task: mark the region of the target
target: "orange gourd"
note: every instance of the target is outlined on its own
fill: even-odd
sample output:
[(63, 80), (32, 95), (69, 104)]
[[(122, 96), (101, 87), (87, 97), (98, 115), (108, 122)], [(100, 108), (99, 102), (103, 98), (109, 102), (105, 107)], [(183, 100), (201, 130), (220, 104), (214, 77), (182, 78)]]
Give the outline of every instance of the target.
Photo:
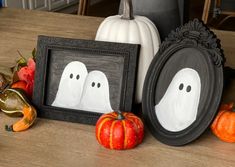
[(234, 104), (232, 103), (228, 104), (224, 104), (220, 106), (219, 112), (212, 124), (211, 127), (212, 132), (220, 139), (223, 141), (233, 143), (231, 142), (235, 142), (235, 112), (233, 112)]
[(29, 128), (34, 122), (36, 118), (37, 114), (37, 113), (33, 106), (25, 106), (22, 111), (23, 117), (22, 119), (21, 119), (17, 122), (12, 125), (8, 126), (7, 124), (5, 128), (8, 131), (18, 132), (23, 131)]
[(33, 123), (36, 119), (37, 115), (37, 113), (35, 109), (29, 102), (22, 92), (18, 89), (6, 89), (1, 93), (0, 94), (0, 109), (6, 114), (10, 116), (21, 116), (23, 115), (22, 119), (12, 125), (8, 126), (6, 125), (5, 129), (8, 131), (14, 131), (16, 132), (23, 131), (29, 128)]

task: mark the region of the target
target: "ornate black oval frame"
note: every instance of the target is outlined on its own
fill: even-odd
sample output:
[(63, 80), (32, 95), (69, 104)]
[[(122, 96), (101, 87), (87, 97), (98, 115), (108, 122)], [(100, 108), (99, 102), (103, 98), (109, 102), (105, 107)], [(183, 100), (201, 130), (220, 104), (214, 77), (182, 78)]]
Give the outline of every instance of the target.
[[(144, 85), (142, 106), (144, 118), (146, 123), (154, 137), (166, 144), (176, 146), (184, 145), (196, 139), (205, 131), (212, 121), (218, 109), (221, 99), (223, 88), (223, 68), (225, 60), (221, 49), (219, 40), (216, 37), (201, 21), (196, 19), (191, 21), (170, 34), (161, 45), (159, 51), (153, 60), (149, 68), (146, 76)], [(167, 130), (161, 126), (155, 113), (156, 99), (162, 96), (160, 87), (165, 85), (158, 79), (163, 69), (170, 60), (176, 56), (180, 57), (179, 51), (183, 51), (189, 55), (194, 53), (194, 56), (188, 59), (193, 59), (191, 62), (195, 61), (204, 62), (196, 66), (201, 70), (200, 77), (204, 85), (205, 85), (203, 90), (201, 90), (200, 101), (198, 108), (198, 114), (196, 119), (188, 128), (176, 132), (172, 132)], [(180, 60), (168, 68), (172, 68), (172, 71), (183, 64), (184, 60)]]

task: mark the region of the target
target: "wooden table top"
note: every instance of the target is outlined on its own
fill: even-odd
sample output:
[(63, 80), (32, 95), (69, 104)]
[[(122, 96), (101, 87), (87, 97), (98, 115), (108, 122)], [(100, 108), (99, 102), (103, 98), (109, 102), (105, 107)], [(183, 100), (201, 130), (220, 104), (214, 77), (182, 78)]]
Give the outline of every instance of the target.
[[(158, 142), (147, 130), (143, 143), (134, 149), (123, 151), (115, 151), (106, 149), (99, 145), (95, 138), (95, 127), (87, 125), (42, 119), (38, 119), (34, 126), (25, 132), (15, 133), (6, 132), (4, 129), (5, 124), (12, 124), (20, 118), (11, 118), (0, 112), (0, 166), (9, 167), (21, 166), (22, 167), (39, 167), (44, 166), (48, 167), (77, 166), (87, 166), (138, 167), (152, 166), (159, 167), (180, 167), (184, 166), (191, 167), (220, 166), (222, 167), (235, 166), (235, 160), (234, 156), (235, 150), (235, 144), (231, 144), (220, 141), (208, 130), (196, 141), (186, 146), (180, 147), (171, 147)], [(17, 49), (24, 54), (30, 54), (32, 50), (36, 45), (37, 35), (45, 35), (85, 39), (94, 39), (97, 28), (103, 19), (99, 18), (34, 11), (25, 11), (13, 9), (3, 9), (0, 9), (0, 66), (9, 66), (13, 65), (15, 60), (18, 56)], [(235, 59), (233, 56), (235, 53), (235, 32), (216, 31), (215, 32), (220, 39), (227, 58), (227, 64), (235, 68)], [(234, 96), (230, 95), (225, 95), (225, 101), (234, 100)], [(227, 90), (231, 95), (231, 90), (235, 90), (235, 86)]]

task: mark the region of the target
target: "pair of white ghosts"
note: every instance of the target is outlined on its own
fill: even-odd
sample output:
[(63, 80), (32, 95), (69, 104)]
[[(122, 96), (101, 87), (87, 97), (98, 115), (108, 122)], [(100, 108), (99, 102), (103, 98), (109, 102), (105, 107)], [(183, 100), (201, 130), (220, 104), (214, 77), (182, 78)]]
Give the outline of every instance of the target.
[(87, 69), (84, 63), (77, 61), (73, 61), (66, 65), (63, 71), (60, 81), (57, 93), (54, 101), (52, 104), (52, 106), (67, 108), (82, 110), (96, 112), (105, 113), (113, 111), (110, 104), (109, 93), (109, 87), (108, 80), (106, 76), (103, 72), (95, 70), (88, 73)]
[(198, 110), (199, 103), (201, 90), (201, 81), (197, 71), (193, 69), (189, 68), (183, 68), (175, 74), (163, 97), (155, 107), (155, 113), (159, 122), (163, 128), (169, 131), (176, 132), (183, 130), (190, 126), (196, 119)]

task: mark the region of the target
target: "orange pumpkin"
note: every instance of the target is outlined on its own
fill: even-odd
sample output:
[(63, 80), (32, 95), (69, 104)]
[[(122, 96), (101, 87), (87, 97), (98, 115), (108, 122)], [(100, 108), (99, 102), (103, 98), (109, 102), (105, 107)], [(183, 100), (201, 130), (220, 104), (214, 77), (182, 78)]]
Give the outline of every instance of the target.
[(97, 122), (96, 127), (96, 137), (99, 143), (105, 147), (107, 148), (120, 150), (134, 148), (134, 147), (142, 142), (144, 134), (144, 126), (140, 118), (139, 118), (132, 113), (128, 112), (125, 112), (115, 111), (110, 113), (102, 115)]
[(228, 142), (235, 142), (235, 112), (233, 112), (233, 110), (234, 104), (232, 103), (228, 104), (224, 104), (220, 106), (219, 112), (212, 124), (211, 127), (212, 131), (217, 137), (223, 141)]

